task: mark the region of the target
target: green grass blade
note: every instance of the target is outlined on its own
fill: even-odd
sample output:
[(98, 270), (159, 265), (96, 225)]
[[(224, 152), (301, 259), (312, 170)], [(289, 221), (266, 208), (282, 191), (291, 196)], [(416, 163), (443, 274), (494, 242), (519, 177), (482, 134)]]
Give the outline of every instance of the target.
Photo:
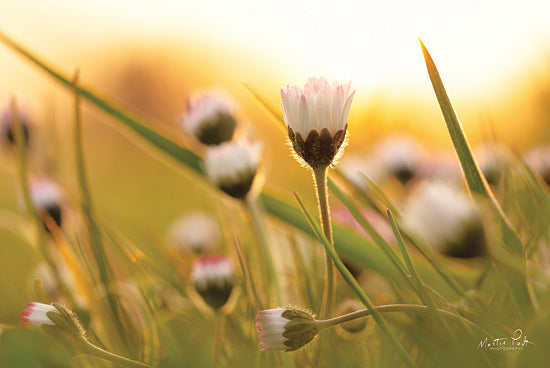
[(74, 142), (78, 181), (82, 197), (82, 210), (86, 218), (86, 223), (90, 238), (90, 243), (98, 269), (99, 275), (100, 287), (105, 291), (111, 312), (117, 325), (117, 331), (123, 335), (123, 326), (120, 317), (116, 298), (111, 289), (111, 278), (112, 274), (106, 253), (101, 231), (97, 223), (95, 216), (85, 168), (85, 162), (83, 150), (82, 135), (82, 125), (80, 107), (80, 95), (78, 92), (78, 73), (77, 71), (73, 84), (75, 90), (74, 117)]
[(406, 269), (401, 261), (387, 242), (371, 224), (363, 217), (358, 208), (354, 205), (349, 197), (329, 178), (328, 181), (329, 188), (351, 213), (354, 218), (369, 235), (375, 243), (391, 261), (394, 266), (398, 269), (403, 277), (408, 280)]
[[(456, 151), (470, 191), (475, 198), (480, 197), (487, 201), (496, 219), (501, 235), (498, 249), (503, 249), (515, 257), (522, 270), (526, 269), (524, 246), (494, 197), (475, 159), (464, 132), (453, 108), (435, 64), (424, 44), (420, 41), (421, 47), (427, 67), (428, 73), (452, 141)], [(517, 305), (519, 310), (532, 310), (532, 305), (527, 286), (527, 280), (524, 272), (521, 278), (511, 277), (505, 278), (510, 288), (513, 302)], [(499, 273), (506, 276), (506, 268)]]
[(322, 244), (338, 270), (347, 283), (356, 293), (361, 301), (369, 310), (371, 312), (374, 319), (386, 334), (396, 349), (403, 361), (407, 366), (414, 367), (415, 365), (411, 357), (393, 333), (379, 312), (374, 307), (374, 305), (371, 300), (345, 266), (340, 259), (335, 250), (331, 245), (328, 239), (324, 235), (319, 223), (315, 222), (306, 209), (297, 193), (293, 192), (301, 210), (306, 219), (308, 224), (317, 238)]
[[(374, 270), (382, 275), (392, 278), (397, 275), (395, 267), (391, 265), (382, 252), (365, 238), (337, 224), (333, 224), (333, 234), (335, 247), (338, 253), (369, 269)], [(269, 213), (293, 226), (314, 237), (316, 236), (299, 209), (268, 195), (261, 193), (260, 198), (265, 208)]]
[[(198, 173), (203, 173), (200, 158), (189, 150), (184, 149), (161, 134), (150, 128), (153, 124), (147, 122), (125, 111), (113, 102), (101, 97), (90, 89), (86, 87), (80, 86), (76, 88), (79, 94), (105, 112), (122, 122), (136, 133), (147, 140), (154, 146), (164, 151), (177, 160), (181, 162)], [(0, 41), (9, 47), (18, 54), (28, 61), (37, 66), (64, 86), (72, 90), (74, 89), (72, 82), (68, 77), (49, 65), (34, 54), (0, 31)]]
[(493, 195), (475, 159), (470, 146), (460, 123), (456, 115), (446, 91), (436, 66), (431, 56), (422, 41), (420, 41), (421, 46), (430, 79), (443, 115), (452, 141), (457, 154), (470, 191), (475, 195), (478, 195), (488, 200), (491, 205), (500, 219), (504, 237), (508, 240), (507, 244), (512, 252), (523, 256), (523, 246), (516, 233), (512, 228)]
[(286, 125), (284, 121), (284, 118), (279, 109), (277, 109), (262, 95), (258, 91), (248, 84), (243, 83), (244, 87), (253, 95), (269, 114), (272, 118), (278, 127), (287, 135), (288, 130)]
[(427, 307), (434, 321), (444, 330), (448, 332), (447, 336), (453, 336), (448, 326), (441, 316), (437, 311), (437, 308), (433, 300), (425, 286), (421, 278), (418, 274), (414, 265), (406, 248), (398, 226), (390, 211), (388, 209), (387, 214), (393, 231), (408, 269), (411, 279), (415, 286), (419, 297)]

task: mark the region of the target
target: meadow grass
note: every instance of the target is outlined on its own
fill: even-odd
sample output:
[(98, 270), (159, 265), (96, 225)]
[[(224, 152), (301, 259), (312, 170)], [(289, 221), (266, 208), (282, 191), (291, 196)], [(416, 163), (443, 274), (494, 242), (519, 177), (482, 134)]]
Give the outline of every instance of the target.
[[(78, 74), (70, 78), (0, 32), (0, 40), (21, 57), (74, 94), (74, 158), (78, 188), (69, 195), (75, 226), (70, 233), (47, 221), (48, 235), (28, 190), (29, 167), (19, 127), (16, 162), (28, 219), (6, 216), (2, 220), (12, 224), (21, 222), (27, 233), (14, 231), (5, 241), (27, 244), (54, 274), (59, 290), (54, 296), (39, 282), (23, 293), (42, 303), (60, 302), (74, 311), (82, 322), (89, 341), (102, 350), (154, 367), (303, 367), (316, 365), (326, 367), (390, 367), (407, 366), (430, 367), (488, 367), (544, 366), (549, 356), (545, 345), (550, 341), (548, 251), (550, 200), (545, 182), (517, 157), (503, 170), (503, 180), (496, 194), (486, 182), (452, 106), (435, 65), (425, 46), (421, 44), (430, 78), (470, 194), (480, 211), (487, 240), (487, 253), (471, 261), (457, 260), (438, 254), (417, 234), (399, 225), (405, 219), (384, 189), (369, 179), (367, 189), (330, 172), (328, 184), (329, 194), (337, 199), (366, 233), (362, 234), (345, 225), (333, 223), (334, 249), (314, 214), (315, 207), (293, 191), (298, 205), (286, 202), (265, 191), (253, 192), (255, 198), (243, 202), (229, 197), (207, 181), (202, 155), (182, 146), (141, 116), (127, 111), (78, 82)], [(229, 301), (218, 311), (208, 307), (193, 286), (189, 276), (191, 260), (187, 256), (175, 255), (162, 234), (144, 231), (139, 241), (130, 240), (117, 226), (104, 220), (94, 205), (94, 196), (84, 153), (80, 111), (83, 101), (116, 119), (122, 126), (140, 137), (142, 151), (152, 155), (160, 153), (185, 169), (185, 174), (199, 181), (218, 204), (224, 238), (223, 251), (233, 260), (236, 281)], [(323, 289), (322, 254), (323, 247), (337, 268), (335, 304), (347, 299), (357, 299), (366, 306), (360, 317), (368, 319), (365, 329), (353, 333), (337, 326), (321, 331), (315, 340), (294, 352), (260, 351), (254, 320), (258, 310), (293, 305), (320, 314)], [(80, 349), (62, 339), (53, 339), (40, 330), (17, 328), (17, 320), (5, 320), (1, 334), (0, 365), (4, 367), (110, 367), (107, 356)], [(388, 219), (396, 245), (384, 238), (360, 210), (366, 206)], [(253, 87), (247, 87), (283, 128), (282, 115)], [(58, 271), (53, 255), (67, 265), (75, 281), (71, 286)], [(349, 260), (364, 271), (362, 276), (355, 279), (342, 260)], [(18, 257), (17, 250), (4, 257)], [(134, 364), (118, 360), (117, 365)]]

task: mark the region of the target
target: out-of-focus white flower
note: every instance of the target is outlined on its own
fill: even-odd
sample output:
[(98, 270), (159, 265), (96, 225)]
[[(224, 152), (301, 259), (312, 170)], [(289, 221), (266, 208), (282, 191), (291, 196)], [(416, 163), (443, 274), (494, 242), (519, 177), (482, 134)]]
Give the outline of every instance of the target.
[(378, 144), (375, 149), (375, 155), (388, 172), (396, 178), (403, 184), (405, 184), (417, 175), (420, 163), (424, 155), (424, 151), (417, 141), (410, 137), (405, 135), (395, 135), (387, 138)]
[(192, 266), (191, 276), (191, 280), (199, 294), (201, 295), (206, 303), (216, 310), (222, 307), (227, 301), (230, 295), (234, 285), (233, 274), (233, 269), (230, 261), (228, 257), (221, 255), (215, 256), (205, 256), (195, 259)]
[(186, 133), (195, 137), (204, 144), (211, 145), (216, 145), (231, 140), (236, 126), (236, 121), (234, 117), (234, 103), (227, 97), (218, 92), (211, 92), (204, 94), (198, 94), (193, 96), (187, 100), (187, 112), (181, 119), (181, 126)]
[[(41, 176), (31, 178), (29, 182), (29, 189), (32, 201), (35, 207), (39, 211), (45, 211), (53, 219), (57, 226), (61, 226), (62, 222), (62, 209), (65, 198), (64, 194), (58, 183), (49, 177)], [(44, 224), (47, 231), (50, 229)]]
[(206, 153), (204, 162), (207, 175), (212, 182), (228, 194), (236, 198), (243, 199), (250, 189), (258, 168), (261, 149), (261, 145), (258, 143), (252, 144), (242, 140), (227, 142), (219, 145), (210, 147)]
[(531, 167), (538, 175), (540, 175), (547, 184), (550, 185), (550, 145), (541, 145), (530, 150), (525, 154), (524, 159), (527, 165)]
[(506, 168), (509, 153), (507, 148), (501, 144), (497, 143), (488, 143), (477, 147), (474, 151), (474, 155), (483, 174), (490, 185), (498, 185), (503, 173), (503, 169)]
[(346, 136), (348, 114), (355, 91), (350, 90), (351, 82), (343, 83), (334, 82), (330, 83), (324, 78), (309, 78), (304, 86), (294, 85), (281, 88), (281, 105), (285, 121), (288, 128), (289, 139), (297, 155), (314, 169), (318, 167), (326, 167), (330, 165), (339, 151)]
[(219, 224), (213, 215), (205, 212), (190, 212), (176, 219), (171, 226), (168, 232), (168, 243), (178, 249), (185, 251), (190, 251), (199, 254), (207, 254), (216, 251), (219, 247), (222, 237)]
[(293, 351), (298, 349), (312, 340), (319, 331), (316, 322), (310, 313), (300, 310), (292, 308), (276, 308), (261, 311), (257, 313), (255, 325), (259, 335), (260, 347), (260, 351), (275, 350)]
[(485, 238), (480, 216), (471, 198), (464, 192), (447, 183), (440, 181), (422, 182), (416, 191), (412, 193), (402, 213), (404, 227), (422, 237), (428, 244), (438, 251), (450, 256), (462, 258), (468, 258), (482, 255), (485, 250)]
[[(11, 144), (15, 144), (16, 142), (15, 128), (13, 124), (11, 110), (8, 106), (4, 111), (0, 117), (0, 139), (5, 140)], [(23, 137), (25, 145), (28, 145), (30, 136), (30, 125), (28, 117), (23, 111), (19, 110), (17, 115), (19, 124), (20, 124), (23, 131)]]
[(54, 306), (46, 304), (35, 302), (31, 302), (27, 304), (27, 308), (22, 312), (22, 316), (20, 320), (20, 325), (32, 325), (36, 326), (49, 325), (56, 325), (46, 314), (49, 312), (54, 312), (59, 314), (59, 312)]
[(341, 172), (353, 185), (362, 190), (366, 190), (368, 186), (363, 176), (364, 176), (376, 183), (380, 183), (387, 175), (387, 170), (378, 159), (372, 156), (362, 155), (348, 155), (340, 162), (339, 167)]

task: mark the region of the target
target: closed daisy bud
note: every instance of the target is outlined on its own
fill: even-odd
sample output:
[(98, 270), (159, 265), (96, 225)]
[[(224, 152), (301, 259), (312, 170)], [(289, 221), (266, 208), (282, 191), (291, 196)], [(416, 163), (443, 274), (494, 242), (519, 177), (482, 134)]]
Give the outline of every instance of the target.
[(294, 85), (281, 88), (281, 105), (290, 141), (296, 154), (313, 169), (328, 167), (333, 161), (343, 144), (346, 134), (348, 114), (355, 91), (350, 91), (351, 82), (343, 84), (336, 82), (329, 84), (325, 78), (309, 78), (304, 86)]
[[(0, 118), (0, 138), (12, 145), (16, 143), (16, 134), (12, 116), (11, 109), (7, 108), (4, 112)], [(23, 138), (26, 147), (29, 143), (29, 126), (30, 126), (28, 117), (23, 113), (19, 110), (17, 117), (23, 131)]]
[(19, 323), (23, 326), (28, 325), (38, 326), (47, 325), (56, 325), (46, 314), (49, 312), (59, 313), (55, 307), (51, 305), (35, 302), (31, 302), (27, 304), (27, 308), (22, 312), (22, 316)]
[(227, 142), (214, 147), (210, 147), (206, 153), (204, 162), (207, 175), (212, 182), (229, 195), (239, 199), (244, 199), (248, 193), (251, 187), (258, 168), (261, 147), (259, 143), (251, 144), (242, 140), (237, 141)]
[(81, 341), (87, 341), (85, 331), (81, 323), (75, 314), (71, 310), (66, 307), (56, 303), (51, 305), (34, 302), (27, 303), (27, 309), (22, 312), (22, 317), (20, 321), (21, 326), (31, 325), (39, 327), (43, 327), (47, 331), (57, 334), (56, 329), (58, 328)]
[(501, 144), (495, 143), (490, 143), (477, 147), (474, 154), (478, 162), (480, 168), (489, 185), (498, 186), (504, 170), (508, 164), (508, 151), (506, 147)]
[(423, 150), (419, 144), (411, 138), (405, 135), (398, 135), (389, 137), (377, 145), (376, 150), (376, 155), (380, 163), (388, 170), (389, 174), (393, 175), (400, 183), (404, 185), (418, 175), (418, 171), (423, 154)]
[(216, 310), (222, 307), (228, 300), (233, 288), (234, 283), (233, 278), (233, 270), (230, 260), (225, 256), (220, 255), (218, 256), (205, 256), (194, 260), (191, 273), (191, 280), (197, 291), (202, 297), (207, 304)]
[(181, 126), (186, 133), (195, 137), (204, 144), (209, 145), (217, 145), (231, 140), (236, 126), (236, 121), (233, 115), (234, 111), (233, 103), (227, 98), (215, 93), (196, 95), (187, 101), (187, 113), (181, 118)]
[[(34, 205), (39, 212), (46, 211), (58, 226), (61, 226), (62, 222), (62, 206), (64, 198), (61, 188), (55, 181), (47, 177), (35, 177), (30, 180), (29, 187), (32, 201)], [(49, 229), (45, 226), (46, 230)]]
[(292, 308), (276, 308), (261, 311), (257, 313), (255, 325), (259, 335), (260, 347), (260, 351), (277, 350), (294, 351), (309, 343), (317, 334), (319, 330), (316, 322), (310, 313), (300, 310)]
[[(365, 327), (367, 323), (367, 318), (357, 318), (340, 324), (339, 326), (346, 331), (350, 333), (357, 333), (362, 331)], [(356, 312), (363, 309), (363, 305), (358, 302), (354, 300), (348, 299), (343, 302), (338, 306), (337, 315), (339, 316), (351, 313)]]
[(206, 254), (214, 252), (219, 246), (221, 242), (221, 234), (220, 227), (214, 216), (204, 212), (191, 212), (175, 220), (171, 226), (168, 233), (168, 241), (170, 245), (178, 249), (199, 254)]
[(422, 237), (428, 244), (438, 251), (449, 256), (460, 258), (469, 258), (484, 255), (486, 248), (486, 243), (484, 231), (479, 214), (471, 198), (464, 192), (444, 182), (424, 182), (410, 198), (403, 212), (404, 226)]

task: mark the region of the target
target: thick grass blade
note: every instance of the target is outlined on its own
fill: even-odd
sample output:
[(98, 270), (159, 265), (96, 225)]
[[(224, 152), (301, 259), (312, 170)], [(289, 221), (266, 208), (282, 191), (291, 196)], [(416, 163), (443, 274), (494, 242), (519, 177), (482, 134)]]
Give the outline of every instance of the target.
[(523, 255), (523, 247), (517, 235), (511, 226), (493, 195), (475, 159), (468, 141), (453, 108), (435, 64), (424, 44), (420, 41), (421, 46), (430, 79), (443, 115), (452, 141), (457, 154), (470, 191), (474, 196), (477, 195), (488, 200), (499, 218), (500, 219), (504, 237), (509, 240), (507, 244), (512, 252), (519, 255)]
[[(499, 243), (499, 247), (514, 256), (521, 269), (525, 271), (526, 265), (524, 246), (493, 195), (475, 159), (467, 139), (453, 108), (433, 59), (423, 43), (420, 41), (429, 76), (453, 144), (458, 156), (468, 187), (474, 198), (480, 198), (486, 201), (498, 225), (501, 235)], [(510, 288), (513, 302), (517, 305), (519, 310), (532, 310), (532, 305), (527, 286), (527, 281), (524, 271), (521, 278), (505, 278)], [(502, 269), (501, 275), (506, 275), (506, 270)]]
[(14, 51), (25, 59), (41, 69), (64, 86), (72, 90), (76, 88), (77, 93), (102, 110), (122, 122), (137, 134), (144, 138), (154, 146), (164, 151), (174, 158), (195, 171), (202, 174), (203, 170), (200, 158), (190, 151), (184, 149), (169, 139), (164, 135), (151, 128), (153, 124), (149, 123), (138, 117), (126, 112), (119, 106), (94, 92), (89, 88), (82, 86), (73, 87), (73, 83), (68, 77), (16, 42), (0, 31), (0, 41), (9, 47)]

